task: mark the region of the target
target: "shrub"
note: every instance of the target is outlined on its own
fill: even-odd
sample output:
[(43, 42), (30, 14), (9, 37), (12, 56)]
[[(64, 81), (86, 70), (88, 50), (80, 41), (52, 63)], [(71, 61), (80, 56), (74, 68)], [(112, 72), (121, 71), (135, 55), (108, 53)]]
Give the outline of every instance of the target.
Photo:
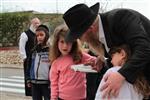
[(0, 13), (0, 41), (1, 39), (0, 43), (0, 47), (17, 46), (18, 46), (19, 38), (21, 33), (27, 29), (28, 29), (28, 28), (30, 24), (30, 20), (34, 17), (38, 17), (41, 21), (42, 23), (46, 23), (50, 29), (51, 33), (53, 33), (54, 28), (61, 23), (62, 23), (63, 19), (62, 21), (62, 15), (60, 14), (35, 14), (31, 12), (15, 12), (11, 13)]
[(20, 34), (23, 30), (23, 29), (26, 25), (29, 20), (29, 18), (30, 14), (24, 13), (1, 13), (0, 16), (0, 41), (1, 39), (0, 44), (1, 42), (2, 46), (11, 46), (19, 44), (16, 42), (18, 42), (18, 38), (20, 35)]

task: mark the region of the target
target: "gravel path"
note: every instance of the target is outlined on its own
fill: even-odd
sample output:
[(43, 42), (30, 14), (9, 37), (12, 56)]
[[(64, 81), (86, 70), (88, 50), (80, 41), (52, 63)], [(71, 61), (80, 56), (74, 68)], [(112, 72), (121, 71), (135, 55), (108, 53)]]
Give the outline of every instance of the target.
[(8, 50), (2, 50), (1, 48), (0, 53), (0, 64), (1, 66), (0, 67), (9, 67), (22, 66), (23, 62), (19, 54), (19, 50), (18, 49)]

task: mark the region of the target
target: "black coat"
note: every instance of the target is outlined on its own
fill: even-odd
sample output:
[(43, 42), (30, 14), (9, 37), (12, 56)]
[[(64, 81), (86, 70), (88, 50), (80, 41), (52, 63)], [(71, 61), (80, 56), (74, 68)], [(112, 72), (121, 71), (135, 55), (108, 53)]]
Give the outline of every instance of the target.
[(128, 82), (133, 83), (135, 80), (137, 76), (137, 73), (142, 70), (146, 76), (146, 77), (150, 82), (150, 20), (145, 17), (139, 13), (135, 11), (128, 9), (116, 9), (105, 13), (100, 14), (103, 26), (107, 44), (109, 48), (123, 44), (125, 44), (129, 45), (131, 49), (132, 55), (128, 62), (119, 70), (119, 74), (120, 73), (125, 77)]

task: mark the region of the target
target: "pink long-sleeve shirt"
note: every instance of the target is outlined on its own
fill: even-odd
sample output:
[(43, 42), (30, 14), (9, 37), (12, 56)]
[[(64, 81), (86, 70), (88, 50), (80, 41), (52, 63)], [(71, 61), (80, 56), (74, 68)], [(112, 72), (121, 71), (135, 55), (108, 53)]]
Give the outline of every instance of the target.
[[(51, 99), (55, 99), (59, 97), (60, 98), (66, 100), (81, 100), (86, 98), (86, 74), (82, 72), (77, 72), (71, 69), (71, 65), (74, 65), (72, 58), (70, 55), (65, 55), (67, 56), (62, 56), (57, 59), (52, 63), (50, 73), (51, 89)], [(83, 53), (83, 55), (81, 63), (84, 63), (90, 60), (95, 60), (96, 58), (89, 55), (90, 54)]]

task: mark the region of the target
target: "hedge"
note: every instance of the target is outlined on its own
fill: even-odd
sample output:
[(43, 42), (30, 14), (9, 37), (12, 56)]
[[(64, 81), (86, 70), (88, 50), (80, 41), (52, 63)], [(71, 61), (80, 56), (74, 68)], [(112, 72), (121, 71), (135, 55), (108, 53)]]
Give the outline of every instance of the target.
[(0, 47), (7, 47), (14, 46), (18, 46), (19, 38), (20, 34), (24, 31), (29, 27), (31, 18), (36, 17), (37, 17), (42, 21), (40, 22), (44, 23), (48, 24), (49, 28), (50, 28), (51, 32), (52, 33), (55, 27), (62, 22), (61, 13), (60, 15), (58, 14), (38, 14), (28, 13), (20, 12), (16, 12), (14, 13), (0, 13)]

